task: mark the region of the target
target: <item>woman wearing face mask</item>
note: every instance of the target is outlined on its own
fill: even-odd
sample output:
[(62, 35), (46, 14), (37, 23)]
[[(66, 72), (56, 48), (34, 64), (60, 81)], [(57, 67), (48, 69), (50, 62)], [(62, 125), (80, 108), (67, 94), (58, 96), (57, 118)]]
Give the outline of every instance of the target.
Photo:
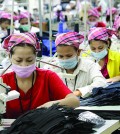
[(103, 22), (99, 22), (100, 15), (96, 8), (92, 8), (94, 9), (89, 9), (88, 12), (88, 22), (87, 22), (90, 28), (95, 27), (106, 27), (106, 26)]
[[(80, 52), (79, 47), (82, 42), (83, 42), (84, 38), (84, 36), (79, 34), (76, 32), (67, 32), (69, 33), (61, 34), (56, 38), (55, 42), (57, 49), (57, 59), (56, 64), (64, 68), (64, 70), (59, 69), (57, 68), (53, 68), (54, 71), (58, 73), (62, 72), (68, 74), (73, 74), (71, 75), (76, 77), (67, 78), (63, 78), (62, 76), (62, 79), (67, 86), (71, 89), (76, 96), (80, 96), (84, 98), (90, 96), (93, 88), (103, 86), (107, 83), (106, 82), (104, 78), (100, 72), (97, 65), (93, 62), (92, 61), (80, 58), (79, 59)], [(52, 69), (51, 67), (50, 69)]]
[(117, 33), (113, 34), (111, 39), (112, 43), (110, 49), (116, 51), (120, 52), (120, 16), (116, 17), (113, 27), (116, 32)]
[(10, 28), (9, 30), (11, 16), (10, 14), (5, 12), (1, 12), (0, 17), (0, 34), (1, 42), (3, 42), (4, 38), (8, 36), (9, 34), (10, 36)]
[(5, 39), (3, 44), (3, 48), (5, 48), (9, 53), (9, 57), (12, 65), (11, 68), (14, 71), (3, 75), (2, 76), (3, 81), (6, 85), (10, 86), (11, 90), (17, 90), (20, 94), (20, 98), (15, 100), (9, 101), (7, 104), (6, 118), (16, 118), (29, 110), (35, 109), (40, 106), (41, 107), (48, 107), (56, 103), (60, 105), (66, 105), (70, 107), (75, 107), (79, 106), (79, 101), (64, 84), (61, 80), (55, 73), (48, 70), (39, 69), (35, 67), (36, 55), (36, 53), (39, 48), (39, 44), (36, 38), (35, 34), (29, 33), (21, 33), (17, 34), (14, 34)]
[(97, 59), (99, 64), (101, 68), (101, 71), (104, 77), (108, 79), (107, 81), (110, 82), (115, 82), (120, 81), (120, 53), (113, 51), (109, 50), (110, 45), (110, 41), (109, 36), (110, 38), (111, 34), (112, 31), (108, 29), (104, 28), (95, 28), (91, 30), (89, 36), (88, 34), (88, 39), (90, 46), (91, 51), (91, 55)]
[(110, 11), (112, 14), (112, 22), (113, 24), (116, 17), (117, 15), (118, 17), (118, 12), (117, 8), (113, 7), (112, 7), (111, 11), (110, 8), (107, 9), (106, 14), (106, 21), (108, 24), (106, 25), (110, 26)]
[(21, 33), (28, 32), (28, 31), (36, 33), (39, 32), (39, 28), (32, 26), (31, 27), (31, 23), (29, 26), (28, 20), (30, 17), (30, 24), (31, 22), (31, 17), (30, 13), (26, 12), (21, 12), (19, 16), (19, 22), (20, 24), (19, 29)]

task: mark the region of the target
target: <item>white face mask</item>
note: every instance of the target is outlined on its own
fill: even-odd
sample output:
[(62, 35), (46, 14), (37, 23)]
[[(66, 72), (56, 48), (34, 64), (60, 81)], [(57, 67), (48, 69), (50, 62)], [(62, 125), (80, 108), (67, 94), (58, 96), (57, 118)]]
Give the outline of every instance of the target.
[(96, 26), (97, 22), (97, 21), (93, 22), (88, 22), (88, 24), (90, 27), (91, 28)]

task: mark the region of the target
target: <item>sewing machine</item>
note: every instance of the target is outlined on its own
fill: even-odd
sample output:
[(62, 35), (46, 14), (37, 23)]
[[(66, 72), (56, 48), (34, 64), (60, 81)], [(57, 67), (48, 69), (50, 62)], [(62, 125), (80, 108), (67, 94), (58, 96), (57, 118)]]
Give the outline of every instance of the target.
[(0, 124), (1, 122), (2, 114), (6, 113), (6, 103), (9, 101), (19, 98), (20, 94), (20, 93), (14, 90), (10, 91), (10, 87), (3, 86), (5, 85), (3, 84), (4, 85), (0, 84), (0, 89), (1, 87), (0, 92)]

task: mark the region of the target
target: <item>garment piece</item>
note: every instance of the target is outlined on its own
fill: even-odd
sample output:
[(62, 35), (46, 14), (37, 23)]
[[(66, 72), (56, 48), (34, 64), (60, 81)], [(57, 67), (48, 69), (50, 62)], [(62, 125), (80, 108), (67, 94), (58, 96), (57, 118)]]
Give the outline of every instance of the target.
[[(106, 81), (99, 70), (98, 65), (95, 63), (91, 61), (86, 59), (87, 58), (80, 58), (80, 60), (79, 60), (77, 68), (75, 70), (72, 75), (75, 76), (77, 76), (77, 79), (75, 83), (75, 77), (73, 78), (74, 77), (68, 78), (68, 77), (66, 78), (68, 87), (73, 91), (74, 91), (74, 88), (80, 90), (81, 94), (82, 92), (82, 97), (84, 98), (90, 96), (92, 92), (92, 89), (95, 87), (99, 87), (104, 86), (106, 85)], [(66, 74), (67, 74), (65, 69), (63, 72), (61, 69), (49, 66), (44, 67), (51, 70), (54, 71), (59, 74), (60, 72), (62, 72)], [(61, 74), (60, 75), (61, 79), (63, 80), (66, 85), (65, 77), (62, 77)], [(55, 64), (59, 66), (59, 62), (57, 62), (57, 58), (56, 61), (52, 64)], [(76, 86), (75, 84), (76, 82)]]
[(102, 88), (103, 87), (95, 88), (92, 90), (92, 96), (86, 99), (81, 99), (81, 106), (109, 106), (107, 105), (111, 106), (120, 105), (120, 101), (118, 101), (120, 98), (120, 82), (116, 82), (114, 83), (109, 85), (109, 86)]
[[(47, 102), (57, 100), (62, 99), (66, 97), (66, 95), (70, 94), (71, 92), (63, 83), (61, 79), (53, 72), (49, 71), (51, 70), (47, 70), (39, 69), (37, 67), (36, 71), (37, 75), (36, 80), (33, 87), (32, 92), (32, 101), (30, 110), (35, 109), (39, 106)], [(19, 99), (18, 99), (7, 102), (6, 113), (6, 117), (9, 118), (16, 118), (22, 114), (21, 111), (19, 101)], [(11, 88), (11, 90), (16, 90), (16, 85), (14, 77), (14, 72), (10, 72), (12, 73), (8, 73), (2, 76), (3, 80), (3, 82), (10, 86)], [(20, 89), (19, 88), (22, 104), (23, 108), (25, 112), (27, 111), (29, 103), (30, 103), (30, 91), (29, 89), (27, 93), (25, 93)]]
[[(91, 119), (90, 117), (89, 119), (88, 115), (83, 115), (86, 113), (77, 112), (77, 110), (67, 107), (55, 105), (54, 105), (48, 108), (41, 108), (29, 111), (21, 116), (12, 123), (11, 127), (4, 130), (3, 130), (1, 134), (91, 134), (95, 132), (96, 131), (92, 129), (96, 126), (97, 122), (99, 124), (103, 122), (101, 121), (105, 121), (98, 116), (96, 115), (94, 115), (95, 117), (93, 117), (93, 114), (92, 112), (88, 113), (92, 115)], [(96, 120), (96, 116), (97, 116), (97, 118)]]

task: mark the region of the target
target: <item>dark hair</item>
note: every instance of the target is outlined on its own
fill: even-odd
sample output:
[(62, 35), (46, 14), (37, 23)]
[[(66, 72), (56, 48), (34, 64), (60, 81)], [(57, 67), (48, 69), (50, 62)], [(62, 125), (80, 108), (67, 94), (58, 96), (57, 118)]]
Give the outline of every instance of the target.
[(109, 37), (107, 41), (105, 41), (96, 39), (89, 41), (89, 43), (90, 45), (92, 41), (100, 41), (104, 43), (108, 46), (109, 49), (110, 47), (112, 42), (110, 38)]
[(32, 49), (34, 54), (36, 55), (36, 49), (34, 48), (35, 47), (29, 44), (21, 43), (22, 44), (15, 45), (15, 46), (11, 48), (10, 53), (11, 57), (14, 53), (14, 48), (17, 47), (27, 47), (25, 46), (30, 47), (32, 48), (30, 49)]
[[(65, 44), (61, 44), (56, 47), (66, 46), (70, 46)], [(79, 49), (73, 46), (70, 47), (73, 47), (75, 51), (79, 51), (77, 50)]]
[(118, 31), (120, 31), (120, 27), (119, 26)]
[(11, 21), (10, 20), (5, 18), (1, 18), (0, 20), (0, 24), (6, 22), (7, 20), (10, 25)]

